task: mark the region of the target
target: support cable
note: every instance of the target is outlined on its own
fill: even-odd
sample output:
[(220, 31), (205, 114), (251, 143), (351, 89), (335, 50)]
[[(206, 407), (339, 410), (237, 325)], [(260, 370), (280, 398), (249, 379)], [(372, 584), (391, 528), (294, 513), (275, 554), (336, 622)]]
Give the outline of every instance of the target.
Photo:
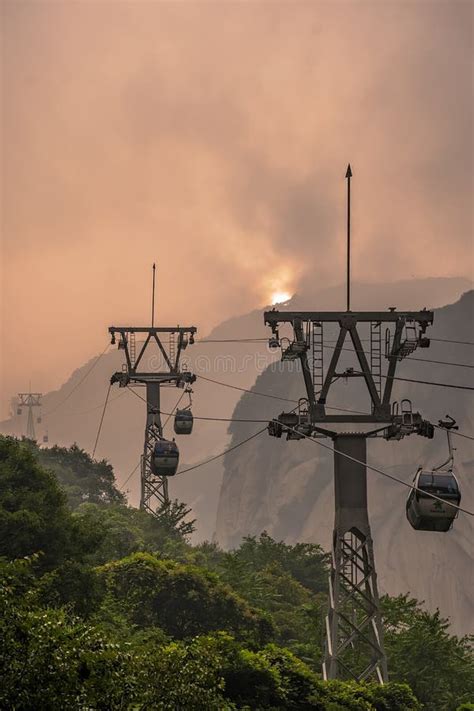
[(108, 401), (111, 388), (111, 383), (109, 383), (105, 401), (104, 403), (103, 410), (99, 425), (95, 442), (92, 455), (92, 458), (94, 458), (100, 435)]
[[(472, 364), (460, 363), (448, 361), (420, 358), (409, 356), (405, 360), (418, 362), (438, 364), (456, 367), (462, 367), (472, 369), (474, 369), (474, 365)], [(200, 343), (259, 343), (268, 342), (268, 339), (221, 339), (223, 340), (215, 339), (206, 339), (195, 342)], [(341, 350), (353, 353), (357, 353), (358, 349), (345, 348), (344, 346)], [(474, 345), (474, 343), (463, 342), (459, 341), (452, 341), (452, 343), (462, 343), (468, 345)], [(323, 347), (326, 348), (332, 348), (332, 347), (327, 340)], [(430, 339), (433, 340), (443, 340), (441, 339)]]
[[(219, 418), (205, 417), (194, 415), (194, 419), (201, 420), (217, 421), (236, 422), (250, 422), (254, 423), (267, 422), (267, 420), (253, 419), (227, 418)], [(353, 414), (369, 415), (371, 413), (352, 409), (326, 405), (326, 409), (330, 409)], [(243, 388), (238, 388), (238, 389), (250, 394), (256, 394), (271, 398), (277, 397), (270, 394), (261, 392), (257, 393), (251, 390)], [(237, 386), (232, 386), (226, 383), (209, 379), (202, 376), (197, 376), (214, 383), (227, 387), (234, 388)], [(474, 441), (474, 437), (457, 431), (451, 433)], [(139, 395), (131, 386), (126, 386), (140, 399), (146, 403), (146, 399)], [(294, 403), (298, 401), (289, 399), (285, 399), (285, 401)], [(171, 416), (173, 413), (162, 412), (162, 414)], [(433, 426), (438, 427), (438, 425)]]
[[(63, 415), (63, 417), (80, 417), (89, 414), (102, 408), (103, 406), (103, 402), (97, 405), (84, 411), (78, 412), (69, 412)], [(109, 404), (113, 403), (124, 395), (124, 391), (114, 397), (109, 399)]]
[[(229, 384), (203, 377), (204, 376), (197, 376), (197, 377), (222, 386), (240, 390), (249, 394), (253, 394), (274, 399), (274, 398), (281, 399), (287, 402), (298, 403), (297, 400), (282, 398), (267, 393), (259, 392), (243, 388), (238, 388)], [(199, 416), (193, 415), (194, 419), (209, 420), (236, 422), (268, 422), (268, 419), (261, 420), (249, 419), (225, 418), (199, 417)], [(352, 414), (371, 414), (366, 412), (339, 407), (333, 406), (326, 406), (327, 409), (351, 413)], [(146, 399), (144, 398), (130, 386), (126, 386), (140, 399), (146, 403)], [(161, 411), (164, 415), (172, 416), (173, 412), (169, 413)]]
[[(263, 428), (244, 440), (229, 448), (209, 459), (176, 473), (178, 474), (185, 473), (203, 466), (223, 456), (227, 453), (245, 444), (258, 436), (267, 430), (267, 428)], [(400, 479), (371, 465), (367, 464), (367, 468), (371, 469), (384, 476), (404, 485), (412, 490), (416, 488)], [(220, 418), (211, 418), (195, 416), (195, 419), (231, 422), (267, 422), (267, 420), (248, 420)], [(309, 439), (319, 445), (328, 449), (334, 451), (333, 447), (325, 444), (307, 435), (303, 435), (304, 438)], [(474, 515), (474, 513), (460, 507), (450, 504), (461, 511), (470, 515)], [(340, 454), (360, 464), (364, 463), (348, 455), (341, 453)], [(138, 397), (146, 402), (146, 400), (132, 389), (128, 388)], [(473, 440), (474, 438), (460, 433), (457, 431), (453, 433), (466, 437)], [(126, 480), (122, 486), (124, 485), (136, 470), (137, 466)], [(432, 494), (428, 494), (433, 498), (444, 501)], [(293, 428), (288, 427), (296, 432), (301, 433)], [(344, 410), (350, 412), (356, 412), (358, 411)], [(273, 420), (275, 423), (279, 420)]]
[[(465, 438), (474, 441), (474, 436), (469, 435), (462, 433), (457, 430), (455, 430), (451, 429), (450, 432), (451, 434)], [(441, 430), (446, 431), (446, 428), (440, 426), (435, 424), (434, 427)]]
[(267, 427), (266, 427), (256, 432), (247, 438), (234, 445), (230, 447), (218, 454), (202, 462), (187, 468), (178, 472), (177, 471), (177, 475), (189, 472), (202, 466), (206, 465), (210, 463), (243, 445), (254, 439), (263, 433), (267, 431)]
[(168, 415), (168, 416), (162, 428), (164, 430), (168, 423), (170, 419), (175, 413), (180, 403), (186, 392), (184, 389), (177, 401), (171, 413), (166, 413), (162, 411), (161, 411), (163, 415)]
[[(356, 463), (363, 465), (381, 475), (401, 484), (409, 489), (417, 491), (421, 491), (419, 488), (412, 485), (395, 476), (388, 473), (374, 466), (357, 459), (343, 452), (336, 451), (332, 446), (320, 442), (319, 439), (314, 438), (299, 431), (294, 428), (287, 426), (287, 429), (292, 430), (307, 439), (327, 449)], [(474, 516), (474, 512), (468, 510), (449, 502), (449, 505), (458, 510), (471, 516)], [(437, 500), (443, 503), (447, 503), (445, 500), (433, 494), (423, 490), (423, 494), (429, 497)]]
[(465, 386), (431, 381), (427, 381), (415, 379), (405, 378), (398, 376), (390, 376), (381, 374), (381, 377), (385, 379), (389, 379), (393, 380), (413, 383), (417, 384), (421, 384), (447, 388), (464, 390), (469, 391), (474, 391), (474, 386)]
[(291, 399), (273, 395), (268, 393), (265, 393), (236, 386), (209, 378), (202, 375), (197, 375), (197, 377), (203, 380), (226, 387), (243, 392), (274, 399), (281, 400), (287, 402), (295, 403), (298, 401)]
[(109, 348), (110, 344), (109, 342), (106, 347), (99, 356), (97, 356), (93, 363), (84, 375), (79, 381), (70, 391), (62, 401), (61, 401), (50, 410), (42, 415), (45, 417), (47, 417), (61, 407), (71, 396), (84, 382), (103, 356)]
[(438, 338), (434, 338), (430, 337), (430, 340), (440, 342), (444, 342), (454, 344), (458, 344), (465, 345), (474, 346), (474, 342), (466, 341), (461, 341), (448, 339)]
[[(443, 361), (407, 356), (405, 360), (408, 362), (414, 361), (419, 362), (437, 364), (474, 369), (474, 365), (454, 362)], [(360, 350), (353, 348), (342, 347), (340, 350), (357, 354), (358, 353), (362, 353), (367, 356), (367, 352), (364, 350)], [(323, 347), (332, 350), (332, 346), (324, 344)]]

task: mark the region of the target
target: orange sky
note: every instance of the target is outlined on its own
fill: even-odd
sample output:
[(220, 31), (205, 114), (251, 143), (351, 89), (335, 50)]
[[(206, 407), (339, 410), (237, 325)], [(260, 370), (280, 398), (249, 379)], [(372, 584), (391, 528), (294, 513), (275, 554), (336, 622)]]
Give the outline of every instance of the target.
[(359, 280), (377, 281), (426, 276), (472, 276), (472, 4), (468, 2), (179, 2), (64, 0), (55, 2), (3, 0), (2, 103), (2, 398), (29, 386), (42, 391), (59, 386), (72, 369), (105, 347), (109, 323), (144, 321), (148, 314), (150, 264), (157, 261), (159, 320), (195, 323), (204, 332), (222, 319), (269, 302), (272, 291), (293, 290), (310, 276), (325, 286), (344, 278), (344, 173), (349, 159), (354, 169), (354, 274)]

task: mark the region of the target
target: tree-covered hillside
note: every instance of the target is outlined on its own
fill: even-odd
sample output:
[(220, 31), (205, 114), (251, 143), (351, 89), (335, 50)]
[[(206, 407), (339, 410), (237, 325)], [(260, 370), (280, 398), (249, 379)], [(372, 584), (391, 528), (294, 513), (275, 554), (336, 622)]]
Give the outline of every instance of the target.
[(474, 670), (472, 640), (450, 636), (445, 619), (425, 611), (422, 604), (405, 596), (383, 599), (391, 683), (384, 686), (346, 682), (323, 682), (320, 675), (328, 557), (318, 545), (299, 544), (291, 546), (263, 534), (245, 539), (239, 548), (227, 553), (211, 542), (192, 547), (187, 540), (193, 526), (188, 509), (176, 501), (156, 518), (126, 505), (107, 462), (95, 462), (79, 447), (40, 449), (33, 442), (0, 436), (0, 708), (20, 710), (43, 709), (229, 709), (401, 711), (405, 710), (452, 711), (474, 699)]

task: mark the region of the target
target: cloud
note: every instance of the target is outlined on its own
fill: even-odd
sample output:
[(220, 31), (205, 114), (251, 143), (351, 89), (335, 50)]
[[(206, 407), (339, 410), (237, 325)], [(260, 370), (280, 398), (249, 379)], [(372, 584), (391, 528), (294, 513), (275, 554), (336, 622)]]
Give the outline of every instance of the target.
[(362, 280), (379, 281), (418, 276), (470, 275), (472, 250), (472, 4), (463, 2), (169, 3), (102, 1), (67, 3), (7, 0), (2, 5), (4, 17), (3, 84), (3, 221), (5, 362), (16, 384), (32, 366), (39, 380), (50, 385), (101, 346), (110, 320), (147, 319), (149, 299), (149, 265), (158, 261), (160, 319), (195, 322), (205, 330), (222, 318), (267, 301), (275, 288), (295, 290), (302, 279), (336, 284), (344, 275), (344, 170), (349, 159), (354, 167), (354, 275)]

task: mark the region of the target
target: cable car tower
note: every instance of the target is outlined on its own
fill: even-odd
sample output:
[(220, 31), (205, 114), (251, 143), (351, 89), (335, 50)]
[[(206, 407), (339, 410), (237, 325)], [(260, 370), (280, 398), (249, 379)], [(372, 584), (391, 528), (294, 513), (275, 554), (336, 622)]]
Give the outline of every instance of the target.
[[(268, 425), (269, 434), (276, 437), (286, 434), (287, 439), (302, 439), (309, 436), (331, 438), (334, 444), (334, 471), (335, 515), (329, 588), (329, 610), (326, 619), (326, 635), (323, 674), (324, 679), (346, 678), (358, 680), (374, 679), (383, 684), (388, 678), (374, 556), (367, 504), (367, 439), (376, 437), (397, 440), (414, 433), (430, 438), (434, 436), (434, 426), (412, 409), (411, 402), (391, 403), (392, 389), (397, 363), (419, 347), (430, 346), (424, 332), (433, 322), (433, 313), (427, 310), (398, 312), (393, 307), (387, 311), (359, 312), (350, 309), (350, 183), (352, 172), (349, 164), (346, 175), (347, 183), (347, 310), (340, 312), (319, 312), (266, 311), (263, 319), (272, 330), (269, 346), (281, 343), (283, 360), (300, 359), (307, 397), (299, 403), (298, 411), (283, 413)], [(327, 414), (326, 406), (332, 385), (341, 378), (352, 384), (357, 377), (365, 384), (371, 403), (371, 414)], [(328, 366), (324, 366), (324, 330), (335, 326), (340, 329)], [(338, 365), (345, 342), (349, 336), (358, 367), (338, 371)], [(293, 340), (284, 342), (279, 335), (279, 324), (290, 324), (293, 330)], [(382, 370), (382, 325), (386, 326), (385, 343), (386, 373)], [(365, 329), (371, 349), (364, 350), (360, 334)]]
[(28, 409), (26, 436), (32, 440), (36, 440), (35, 427), (35, 417), (33, 413), (34, 408), (39, 408), (39, 413), (36, 417), (38, 425), (42, 420), (41, 416), (42, 398), (42, 393), (35, 393), (29, 392), (27, 393), (18, 393), (17, 415), (21, 415), (24, 407)]
[[(143, 453), (141, 461), (141, 486), (140, 507), (155, 516), (161, 506), (169, 503), (168, 484), (168, 477), (175, 474), (179, 456), (177, 445), (174, 441), (169, 442), (164, 438), (160, 407), (161, 387), (188, 387), (197, 378), (190, 371), (180, 369), (180, 359), (183, 351), (189, 344), (194, 344), (194, 336), (197, 331), (195, 326), (185, 326), (158, 327), (154, 325), (155, 279), (155, 263), (153, 266), (152, 314), (150, 327), (120, 326), (111, 326), (108, 330), (111, 335), (111, 345), (116, 344), (118, 338), (118, 349), (124, 350), (125, 362), (121, 371), (113, 373), (110, 384), (118, 383), (121, 388), (135, 385), (144, 386), (146, 390), (146, 406), (147, 410)], [(150, 354), (149, 346), (157, 346), (161, 355), (160, 370), (150, 370), (146, 368), (146, 354)], [(145, 339), (142, 343), (137, 343), (136, 338), (137, 334)]]

